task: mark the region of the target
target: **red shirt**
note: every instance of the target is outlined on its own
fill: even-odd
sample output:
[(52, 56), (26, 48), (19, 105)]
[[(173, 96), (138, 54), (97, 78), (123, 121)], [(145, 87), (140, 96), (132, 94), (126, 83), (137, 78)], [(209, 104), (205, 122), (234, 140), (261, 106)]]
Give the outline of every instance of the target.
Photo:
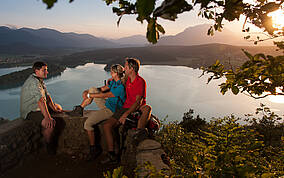
[(126, 83), (126, 100), (123, 106), (123, 108), (130, 108), (136, 101), (136, 97), (137, 95), (142, 96), (143, 100), (141, 105), (145, 105), (146, 103), (146, 83), (144, 79), (137, 74), (137, 75), (133, 82), (131, 83), (129, 77)]

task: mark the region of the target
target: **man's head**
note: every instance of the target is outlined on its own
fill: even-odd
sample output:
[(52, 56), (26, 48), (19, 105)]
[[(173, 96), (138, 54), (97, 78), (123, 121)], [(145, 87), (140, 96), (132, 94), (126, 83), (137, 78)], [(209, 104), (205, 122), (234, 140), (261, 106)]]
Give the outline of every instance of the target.
[(47, 78), (48, 71), (47, 70), (47, 64), (45, 62), (39, 61), (37, 63), (36, 61), (33, 65), (33, 68), (34, 72), (36, 75), (38, 77), (44, 79), (42, 78)]
[(125, 71), (126, 75), (128, 75), (132, 73), (130, 72), (135, 72), (137, 75), (140, 67), (140, 61), (138, 59), (132, 58), (126, 58), (125, 65)]

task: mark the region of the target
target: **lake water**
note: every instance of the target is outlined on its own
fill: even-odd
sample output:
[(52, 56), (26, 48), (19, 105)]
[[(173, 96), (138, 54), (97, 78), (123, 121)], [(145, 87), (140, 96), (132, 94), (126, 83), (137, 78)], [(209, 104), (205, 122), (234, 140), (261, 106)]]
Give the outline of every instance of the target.
[[(250, 113), (254, 113), (256, 108), (262, 103), (266, 105), (279, 115), (283, 117), (284, 111), (284, 99), (280, 97), (273, 98), (273, 97), (257, 100), (242, 94), (236, 96), (228, 92), (224, 95), (220, 94), (218, 85), (222, 81), (214, 81), (206, 85), (207, 76), (200, 77), (202, 70), (179, 66), (157, 66), (145, 65), (141, 67), (139, 74), (147, 81), (147, 103), (151, 105), (153, 109), (153, 113), (163, 120), (168, 114), (167, 121), (181, 120), (184, 113), (191, 108), (202, 117), (209, 119), (213, 117), (221, 117), (233, 114), (242, 117), (246, 114)], [(100, 64), (92, 64), (90, 63), (83, 66), (79, 66), (75, 68), (68, 68), (59, 76), (45, 81), (49, 92), (55, 102), (62, 105), (63, 109), (70, 110), (76, 105), (81, 103), (81, 92), (91, 86), (103, 86), (104, 80), (110, 78), (110, 73), (104, 71), (104, 65)], [(20, 87), (6, 90), (0, 90), (0, 117), (12, 119), (19, 117), (19, 109)], [(89, 109), (98, 109), (94, 103), (86, 108)]]
[(32, 66), (26, 66), (24, 67), (19, 67), (5, 68), (0, 68), (0, 76), (10, 73), (23, 70)]

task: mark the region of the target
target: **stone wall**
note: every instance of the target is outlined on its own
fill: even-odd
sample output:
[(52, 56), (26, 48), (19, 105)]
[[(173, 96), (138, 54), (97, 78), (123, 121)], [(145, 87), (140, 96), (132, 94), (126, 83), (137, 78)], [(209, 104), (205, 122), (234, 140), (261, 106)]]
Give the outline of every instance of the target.
[[(21, 162), (25, 156), (39, 149), (42, 144), (40, 129), (36, 124), (31, 121), (26, 121), (19, 119), (0, 125), (0, 171), (1, 173), (11, 168)], [(53, 116), (56, 120), (56, 131), (58, 147), (57, 148), (57, 154), (64, 153), (79, 159), (84, 159), (89, 151), (89, 144), (88, 137), (84, 128), (84, 123), (90, 113), (96, 111), (84, 111), (84, 117), (71, 117), (63, 113), (54, 115)], [(132, 140), (134, 131), (130, 129), (127, 133), (122, 152), (121, 162), (123, 166), (133, 170), (138, 165), (142, 165), (145, 161), (150, 161), (157, 169), (168, 168), (163, 162), (160, 156), (164, 153), (159, 142), (152, 139), (147, 139), (141, 142), (136, 146)], [(95, 129), (96, 137), (97, 135), (96, 141), (100, 141), (101, 146), (106, 153), (107, 149), (101, 122)], [(117, 152), (119, 146), (116, 142), (115, 146)], [(118, 135), (115, 140), (120, 140)], [(142, 171), (141, 175), (146, 173)]]
[(41, 142), (40, 128), (36, 126), (34, 122), (28, 121), (24, 121), (21, 119), (14, 120), (0, 125), (0, 172), (2, 173), (7, 170), (13, 167), (23, 160), (24, 157), (34, 151), (39, 149)]

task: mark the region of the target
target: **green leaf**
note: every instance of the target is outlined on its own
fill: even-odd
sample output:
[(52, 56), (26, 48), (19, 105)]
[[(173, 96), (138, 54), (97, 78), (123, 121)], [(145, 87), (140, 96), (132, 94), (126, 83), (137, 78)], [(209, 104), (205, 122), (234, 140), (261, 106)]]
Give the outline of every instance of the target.
[(159, 24), (157, 24), (157, 30), (163, 34), (165, 34), (165, 31), (163, 27)]
[(153, 11), (154, 9), (155, 4), (155, 0), (137, 0), (137, 6), (136, 4), (138, 15), (137, 19), (140, 21), (144, 21), (143, 20), (148, 18)]
[(239, 88), (235, 86), (232, 87), (232, 93), (233, 91), (234, 95), (237, 95), (239, 92)]
[(118, 0), (103, 0), (105, 1), (107, 5), (109, 5)]
[(55, 2), (56, 4), (57, 0), (43, 0), (41, 1), (47, 5), (47, 9), (49, 9), (53, 7), (53, 6)]
[(155, 21), (152, 17), (148, 22), (147, 30), (147, 34), (146, 34), (148, 41), (154, 44), (158, 42), (157, 41), (159, 37), (159, 35), (156, 29), (156, 19)]

